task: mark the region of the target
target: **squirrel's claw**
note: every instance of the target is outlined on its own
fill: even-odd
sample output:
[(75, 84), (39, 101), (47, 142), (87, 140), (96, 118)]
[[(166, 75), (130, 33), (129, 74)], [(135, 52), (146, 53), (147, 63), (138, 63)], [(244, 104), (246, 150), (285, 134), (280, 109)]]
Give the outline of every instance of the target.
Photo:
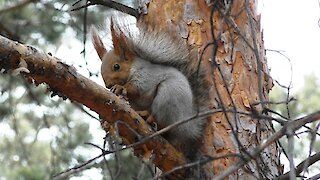
[(125, 87), (117, 84), (115, 85), (110, 89), (111, 91), (112, 92), (117, 95), (122, 95), (120, 96), (126, 97), (127, 95), (127, 91)]
[(147, 123), (151, 126), (153, 130), (157, 131), (158, 130), (158, 126), (156, 121), (153, 115), (150, 114), (146, 120)]

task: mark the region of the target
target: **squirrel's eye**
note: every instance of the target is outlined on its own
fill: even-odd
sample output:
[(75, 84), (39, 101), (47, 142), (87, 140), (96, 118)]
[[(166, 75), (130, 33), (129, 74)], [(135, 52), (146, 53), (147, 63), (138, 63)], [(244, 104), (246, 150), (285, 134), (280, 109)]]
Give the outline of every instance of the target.
[(118, 71), (120, 69), (120, 65), (118, 64), (114, 64), (113, 69), (114, 71)]

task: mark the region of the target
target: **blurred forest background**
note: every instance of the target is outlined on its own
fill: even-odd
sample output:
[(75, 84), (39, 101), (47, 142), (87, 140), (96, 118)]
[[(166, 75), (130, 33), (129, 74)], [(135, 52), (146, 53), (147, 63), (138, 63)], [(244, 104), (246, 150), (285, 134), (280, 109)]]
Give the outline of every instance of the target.
[[(63, 100), (56, 96), (52, 97), (47, 93), (46, 86), (40, 85), (36, 87), (27, 83), (25, 79), (0, 73), (0, 180), (13, 179), (50, 179), (55, 175), (68, 169), (81, 164), (101, 154), (101, 150), (93, 145), (103, 148), (108, 138), (100, 127), (99, 118), (95, 113), (80, 105)], [(86, 10), (70, 11), (77, 0), (0, 0), (0, 35), (36, 47), (40, 50), (51, 53), (63, 61), (73, 65), (80, 73), (103, 85), (99, 73), (100, 63), (87, 37), (90, 25), (103, 26), (105, 19), (111, 14), (111, 10), (105, 7), (92, 6)], [(81, 179), (112, 179), (116, 177), (120, 179), (129, 179), (133, 178), (142, 179), (151, 176), (152, 167), (143, 163), (133, 156), (130, 150), (113, 155), (109, 155), (94, 161), (86, 166), (69, 174), (65, 174), (64, 178)], [(291, 101), (289, 105), (274, 105), (273, 109), (283, 115), (295, 118), (319, 110), (320, 104), (320, 80), (313, 74), (306, 76), (304, 87), (288, 97), (287, 89), (276, 84), (271, 95), (272, 101), (279, 102), (293, 97), (298, 100)], [(309, 156), (308, 149), (320, 152), (320, 141), (310, 145), (310, 137), (303, 134), (309, 129), (302, 129), (300, 134), (295, 137), (295, 159), (297, 163)], [(118, 2), (134, 7), (138, 7), (134, 0), (123, 0)], [(313, 166), (313, 171), (320, 171), (320, 167)], [(287, 143), (284, 138), (281, 142), (285, 148)], [(113, 142), (107, 143), (111, 149)], [(310, 128), (315, 128), (315, 124)]]
[[(38, 180), (50, 179), (55, 175), (70, 168), (81, 164), (101, 154), (101, 150), (87, 143), (91, 143), (103, 148), (105, 132), (100, 127), (99, 117), (93, 112), (86, 108), (69, 101), (65, 101), (56, 96), (52, 97), (47, 92), (45, 85), (34, 86), (27, 83), (25, 79), (18, 76), (14, 77), (9, 74), (0, 74), (0, 179), (15, 179)], [(0, 35), (36, 47), (40, 50), (51, 53), (60, 58), (65, 62), (74, 66), (83, 75), (87, 76), (103, 85), (102, 81), (99, 75), (100, 63), (96, 54), (87, 38), (89, 29), (92, 24), (103, 26), (105, 19), (110, 15), (111, 10), (105, 7), (91, 7), (86, 10), (72, 11), (75, 0), (0, 0)], [(111, 179), (111, 176), (118, 176), (118, 179), (127, 179), (144, 176), (139, 174), (139, 167), (144, 173), (145, 165), (132, 155), (131, 151), (127, 150), (116, 155), (104, 157), (109, 160), (98, 159), (78, 172), (65, 175), (67, 179), (73, 176), (88, 179)], [(135, 6), (131, 0), (118, 2), (131, 6)], [(86, 54), (87, 45), (91, 47), (90, 52)], [(76, 7), (83, 5), (86, 1), (81, 1)]]

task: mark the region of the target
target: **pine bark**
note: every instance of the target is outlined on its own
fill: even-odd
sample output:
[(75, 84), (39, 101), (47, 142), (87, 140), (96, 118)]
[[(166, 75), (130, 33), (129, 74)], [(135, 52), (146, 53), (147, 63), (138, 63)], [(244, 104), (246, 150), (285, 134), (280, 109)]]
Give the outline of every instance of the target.
[[(260, 103), (268, 100), (268, 93), (272, 86), (272, 81), (269, 76), (260, 27), (260, 17), (256, 14), (255, 1), (246, 1), (242, 0), (236, 1), (229, 5), (224, 3), (225, 1), (162, 0), (160, 1), (141, 1), (141, 14), (137, 22), (169, 31), (182, 38), (199, 53), (208, 70), (208, 77), (212, 84), (210, 91), (211, 109), (221, 109), (226, 112), (218, 111), (211, 116), (205, 131), (201, 150), (212, 158), (204, 167), (208, 178), (251, 179), (271, 179), (280, 174), (281, 170), (279, 159), (279, 149), (275, 143), (268, 146), (257, 156), (251, 158), (251, 152), (273, 133), (271, 122), (265, 119), (252, 117), (261, 114), (266, 106)], [(58, 59), (40, 52), (29, 46), (24, 46), (0, 36), (0, 68), (8, 69), (26, 68), (30, 73), (23, 73), (27, 79), (32, 79), (36, 84), (45, 83), (49, 85), (53, 93), (77, 102), (84, 104), (101, 115), (107, 123), (113, 124), (120, 120), (132, 128), (122, 126), (119, 130), (127, 146), (138, 141), (132, 129), (144, 137), (150, 135), (152, 131), (137, 113), (132, 110), (124, 100), (120, 99), (103, 88), (78, 74), (73, 68), (59, 61)], [(134, 149), (136, 154), (142, 157), (153, 155), (153, 163), (165, 173), (186, 163), (185, 158), (178, 152), (163, 138), (157, 136), (138, 145)], [(178, 171), (170, 174), (169, 179), (183, 179), (185, 171)], [(244, 166), (238, 169), (230, 170), (231, 167), (245, 160)], [(26, 62), (27, 67), (20, 67), (22, 60)], [(106, 124), (102, 122), (102, 127), (108, 130)]]
[[(246, 1), (244, 0), (234, 1), (230, 4), (224, 4), (223, 1), (209, 1), (201, 0), (197, 1), (189, 0), (165, 0), (161, 1), (152, 1), (142, 6), (144, 15), (140, 17), (139, 22), (167, 30), (186, 40), (189, 45), (197, 49), (199, 53), (199, 57), (203, 53), (202, 61), (207, 65), (212, 85), (210, 90), (211, 98), (210, 108), (215, 109), (222, 108), (226, 110), (237, 111), (250, 114), (255, 113), (261, 114), (263, 110), (266, 106), (260, 102), (269, 101), (268, 93), (273, 86), (272, 80), (269, 76), (260, 26), (260, 16), (257, 14), (255, 1)], [(212, 157), (219, 157), (228, 156), (228, 157), (216, 159), (205, 165), (207, 176), (211, 178), (215, 177), (225, 171), (241, 159), (233, 155), (237, 154), (247, 159), (248, 153), (274, 132), (270, 121), (263, 119), (255, 119), (249, 116), (233, 112), (221, 112), (216, 113), (211, 116), (204, 135), (202, 150)], [(275, 142), (269, 146), (257, 157), (250, 161), (243, 167), (227, 176), (231, 179), (271, 179), (277, 176), (281, 170), (278, 154), (280, 150)]]

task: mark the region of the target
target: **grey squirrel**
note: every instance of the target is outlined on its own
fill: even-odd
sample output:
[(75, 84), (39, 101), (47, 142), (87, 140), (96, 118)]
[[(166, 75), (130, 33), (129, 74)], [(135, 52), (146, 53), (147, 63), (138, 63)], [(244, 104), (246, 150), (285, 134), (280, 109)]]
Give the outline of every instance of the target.
[[(205, 71), (202, 64), (198, 65), (198, 61), (194, 61), (195, 56), (189, 51), (187, 46), (183, 41), (169, 35), (169, 33), (152, 30), (146, 30), (146, 28), (139, 28), (139, 33), (133, 36), (129, 29), (121, 28), (118, 23), (111, 19), (110, 27), (113, 45), (113, 50), (107, 51), (103, 43), (96, 30), (93, 27), (92, 34), (92, 41), (99, 56), (102, 61), (101, 72), (104, 81), (107, 88), (111, 88), (112, 92), (126, 96), (131, 106), (137, 111), (142, 111), (147, 110), (154, 117), (158, 127), (162, 128), (179, 121), (184, 120), (196, 115), (200, 111), (207, 109), (209, 96), (208, 95), (209, 87)], [(203, 118), (197, 118), (173, 128), (164, 136), (169, 142), (175, 146), (187, 146), (192, 149), (197, 148), (194, 142), (199, 141), (203, 133), (204, 126), (207, 121)]]

